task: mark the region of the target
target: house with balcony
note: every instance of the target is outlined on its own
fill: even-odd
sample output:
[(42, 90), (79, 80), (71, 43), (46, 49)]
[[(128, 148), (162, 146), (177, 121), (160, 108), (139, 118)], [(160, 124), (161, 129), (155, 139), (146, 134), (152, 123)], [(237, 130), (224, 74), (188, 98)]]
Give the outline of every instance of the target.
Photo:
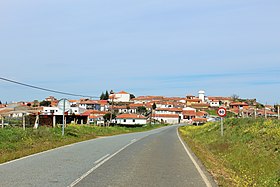
[(94, 100), (83, 99), (79, 101), (78, 106), (80, 108), (88, 110), (100, 110), (101, 108), (101, 104), (98, 102), (100, 101)]

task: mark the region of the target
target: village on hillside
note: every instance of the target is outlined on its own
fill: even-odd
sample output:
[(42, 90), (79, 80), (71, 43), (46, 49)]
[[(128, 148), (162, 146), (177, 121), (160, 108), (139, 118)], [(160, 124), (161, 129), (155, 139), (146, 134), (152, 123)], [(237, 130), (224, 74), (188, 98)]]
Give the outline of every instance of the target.
[(63, 123), (63, 115), (67, 124), (90, 124), (102, 126), (116, 125), (131, 126), (135, 126), (160, 123), (163, 124), (176, 124), (180, 123), (193, 124), (197, 125), (206, 123), (208, 121), (215, 121), (219, 120), (216, 112), (219, 107), (226, 107), (228, 117), (244, 118), (247, 117), (279, 118), (279, 106), (264, 105), (256, 101), (256, 99), (241, 99), (237, 96), (226, 97), (216, 96), (206, 96), (204, 91), (199, 91), (197, 95), (188, 95), (184, 97), (145, 96), (136, 97), (128, 92), (122, 91), (115, 93), (112, 90), (109, 95), (107, 91), (101, 94), (100, 100), (95, 100), (82, 98), (78, 100), (67, 100), (63, 109), (60, 101), (51, 95), (43, 101), (36, 101), (30, 102), (24, 101), (6, 104), (0, 104), (0, 115), (1, 119), (0, 123), (3, 128), (6, 125), (21, 125), (38, 127), (38, 125), (43, 126), (55, 126)]

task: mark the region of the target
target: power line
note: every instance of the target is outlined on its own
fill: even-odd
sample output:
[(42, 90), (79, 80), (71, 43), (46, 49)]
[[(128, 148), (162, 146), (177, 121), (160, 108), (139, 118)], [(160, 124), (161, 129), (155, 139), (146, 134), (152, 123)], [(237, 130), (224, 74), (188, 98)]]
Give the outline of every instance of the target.
[(45, 88), (40, 87), (27, 84), (12, 80), (1, 77), (0, 78), (1, 80), (9, 82), (20, 85), (28, 87), (35, 89), (41, 90), (49, 92), (56, 93), (64, 95), (75, 96), (81, 97), (96, 98), (100, 98), (96, 96), (89, 96), (76, 94), (64, 92), (59, 91)]

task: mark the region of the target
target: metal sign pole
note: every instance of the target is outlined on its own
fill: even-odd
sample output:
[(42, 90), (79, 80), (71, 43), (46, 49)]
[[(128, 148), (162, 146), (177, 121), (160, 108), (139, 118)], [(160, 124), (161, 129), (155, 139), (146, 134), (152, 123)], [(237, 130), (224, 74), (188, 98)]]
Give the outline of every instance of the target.
[(62, 136), (64, 136), (65, 120), (65, 99), (63, 99), (63, 118), (62, 131)]
[(223, 121), (223, 117), (221, 117), (221, 135), (222, 137), (224, 133), (223, 130), (224, 132)]
[(225, 135), (224, 134), (223, 119), (227, 114), (227, 109), (223, 107), (219, 107), (221, 108), (218, 108), (217, 113), (219, 117), (220, 115), (221, 121), (221, 136)]

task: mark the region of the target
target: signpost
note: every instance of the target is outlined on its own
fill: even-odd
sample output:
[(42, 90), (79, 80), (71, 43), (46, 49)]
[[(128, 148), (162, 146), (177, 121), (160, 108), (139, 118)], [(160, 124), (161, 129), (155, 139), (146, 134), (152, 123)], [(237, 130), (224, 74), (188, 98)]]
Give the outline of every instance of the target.
[(219, 107), (217, 111), (217, 113), (221, 118), (221, 135), (222, 137), (224, 133), (222, 132), (224, 131), (223, 124), (223, 117), (225, 117), (227, 113), (226, 108), (222, 107)]
[(70, 102), (66, 99), (65, 98), (61, 99), (58, 103), (58, 108), (63, 111), (63, 117), (62, 132), (62, 136), (64, 136), (65, 121), (65, 111), (70, 109)]

